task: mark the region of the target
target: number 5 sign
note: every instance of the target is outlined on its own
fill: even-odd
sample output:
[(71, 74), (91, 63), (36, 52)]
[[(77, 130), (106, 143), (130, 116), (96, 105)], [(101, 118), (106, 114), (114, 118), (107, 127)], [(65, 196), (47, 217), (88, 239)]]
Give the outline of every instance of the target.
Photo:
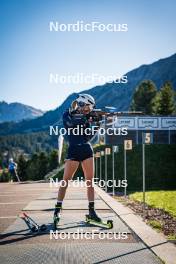
[(124, 140), (124, 149), (127, 150), (132, 150), (132, 140)]
[(151, 133), (143, 133), (143, 145), (144, 143), (147, 144), (153, 143), (153, 134)]

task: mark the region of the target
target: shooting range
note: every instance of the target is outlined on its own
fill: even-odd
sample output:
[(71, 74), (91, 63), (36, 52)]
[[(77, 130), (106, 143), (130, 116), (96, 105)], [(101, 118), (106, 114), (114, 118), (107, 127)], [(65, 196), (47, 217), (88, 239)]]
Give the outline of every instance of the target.
[[(107, 117), (103, 125), (104, 125), (105, 129), (110, 128), (118, 129), (121, 128), (127, 128), (128, 134), (126, 135), (105, 135), (104, 137), (105, 147), (101, 146), (100, 150), (105, 152), (105, 161), (97, 165), (97, 170), (99, 170), (99, 177), (106, 181), (110, 179), (113, 181), (118, 179), (118, 176), (123, 175), (123, 179), (128, 181), (131, 173), (131, 167), (135, 168), (136, 174), (139, 174), (138, 186), (135, 190), (141, 190), (143, 194), (143, 200), (144, 208), (145, 210), (146, 194), (147, 189), (146, 182), (147, 180), (147, 185), (151, 185), (149, 181), (155, 182), (146, 171), (146, 164), (149, 171), (150, 169), (148, 164), (151, 159), (150, 154), (151, 156), (152, 152), (151, 148), (165, 148), (164, 144), (168, 149), (170, 144), (171, 145), (176, 143), (176, 117), (174, 116), (163, 117), (157, 116), (115, 116), (110, 122)], [(117, 190), (113, 184), (113, 188), (108, 190), (107, 185), (105, 189), (106, 192), (111, 191), (113, 196)], [(128, 189), (130, 187), (124, 187), (123, 191), (121, 190), (125, 198), (128, 194)], [(162, 186), (172, 180), (167, 179), (167, 181), (163, 179), (162, 182)], [(108, 162), (108, 155), (110, 156), (109, 161), (112, 160), (112, 167)], [(137, 157), (137, 155), (135, 152), (137, 147), (139, 153)], [(130, 160), (131, 159), (133, 160), (133, 164), (129, 164)], [(123, 151), (123, 156), (119, 154), (119, 148), (121, 153)], [(130, 179), (129, 185), (131, 185), (132, 179)], [(137, 158), (133, 158), (136, 154)], [(157, 171), (157, 167), (155, 167), (155, 171)], [(102, 176), (104, 172), (105, 176)], [(155, 186), (158, 184), (156, 182)], [(103, 163), (104, 165), (104, 170), (103, 167)]]

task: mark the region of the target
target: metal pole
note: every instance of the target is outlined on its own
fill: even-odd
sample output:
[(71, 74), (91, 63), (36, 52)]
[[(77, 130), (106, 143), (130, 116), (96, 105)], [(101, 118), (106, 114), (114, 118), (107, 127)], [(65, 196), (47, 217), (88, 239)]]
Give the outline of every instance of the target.
[(96, 156), (96, 178), (98, 178), (98, 158)]
[(145, 143), (143, 143), (142, 146), (142, 157), (143, 163), (142, 161), (143, 167), (143, 209), (145, 209)]
[[(104, 128), (106, 132), (106, 116), (104, 115), (102, 116), (102, 120), (104, 123)], [(106, 134), (105, 132), (104, 139), (104, 143), (106, 146)]]
[(100, 154), (100, 181), (102, 178), (102, 170), (101, 165), (102, 167), (101, 156), (101, 152)]
[(115, 194), (115, 187), (114, 183), (115, 177), (114, 164), (114, 147), (112, 147), (112, 171), (113, 185), (113, 197)]
[(107, 193), (107, 155), (105, 152), (105, 190)]
[(168, 143), (171, 144), (170, 135), (170, 129), (169, 127), (168, 134)]
[(136, 144), (140, 143), (139, 142), (139, 139), (138, 130), (136, 130)]
[[(124, 147), (124, 179), (126, 183), (127, 175), (126, 162), (126, 150)], [(127, 190), (126, 189), (126, 185), (124, 189), (124, 195), (126, 199)]]

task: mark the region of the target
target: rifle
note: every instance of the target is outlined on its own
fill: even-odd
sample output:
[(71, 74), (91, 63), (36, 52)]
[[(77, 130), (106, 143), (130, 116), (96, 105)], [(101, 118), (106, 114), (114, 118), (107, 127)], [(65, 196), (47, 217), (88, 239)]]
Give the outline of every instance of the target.
[(113, 108), (109, 107), (104, 107), (109, 110), (109, 111), (101, 109), (92, 109), (94, 110), (89, 113), (90, 119), (91, 117), (94, 122), (98, 122), (102, 120), (104, 115), (106, 117), (108, 117), (106, 118), (111, 119), (115, 116), (128, 116), (141, 115), (144, 113), (140, 111), (113, 111), (117, 108), (111, 107)]

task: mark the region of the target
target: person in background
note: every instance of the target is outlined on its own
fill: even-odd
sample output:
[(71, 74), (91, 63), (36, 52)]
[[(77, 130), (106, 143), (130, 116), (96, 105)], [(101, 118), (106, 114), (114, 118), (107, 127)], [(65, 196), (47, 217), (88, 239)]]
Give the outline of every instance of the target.
[(14, 162), (13, 158), (10, 158), (9, 161), (8, 169), (11, 176), (11, 178), (13, 181), (16, 177), (18, 181), (19, 182), (20, 182), (19, 175), (18, 177), (17, 170), (17, 163)]

